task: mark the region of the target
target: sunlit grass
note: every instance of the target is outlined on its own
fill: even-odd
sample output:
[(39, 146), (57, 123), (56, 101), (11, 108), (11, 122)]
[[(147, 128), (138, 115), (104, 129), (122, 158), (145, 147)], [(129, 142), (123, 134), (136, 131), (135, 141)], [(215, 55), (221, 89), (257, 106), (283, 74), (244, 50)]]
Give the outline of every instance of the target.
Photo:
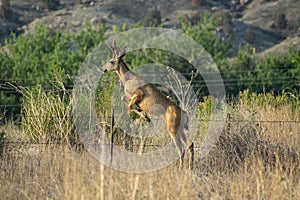
[[(197, 157), (197, 148), (195, 156), (195, 168), (191, 173), (188, 169), (178, 170), (178, 163), (174, 163), (167, 167), (151, 173), (134, 174), (117, 171), (103, 165), (84, 150), (71, 150), (68, 145), (39, 145), (5, 144), (1, 146), (0, 173), (0, 196), (4, 199), (298, 199), (300, 195), (300, 176), (299, 159), (300, 149), (299, 108), (291, 109), (292, 103), (286, 102), (275, 105), (268, 100), (260, 104), (256, 104), (250, 100), (244, 101), (240, 99), (228, 105), (228, 111), (230, 115), (229, 126), (225, 125), (224, 130), (214, 149), (204, 158)], [(11, 126), (5, 126), (9, 130), (5, 136), (6, 140), (13, 138), (14, 134), (19, 134), (18, 129)], [(208, 121), (202, 121), (201, 131), (205, 132)], [(200, 145), (201, 140), (195, 138), (196, 146)], [(252, 101), (259, 101), (262, 99), (256, 99)]]

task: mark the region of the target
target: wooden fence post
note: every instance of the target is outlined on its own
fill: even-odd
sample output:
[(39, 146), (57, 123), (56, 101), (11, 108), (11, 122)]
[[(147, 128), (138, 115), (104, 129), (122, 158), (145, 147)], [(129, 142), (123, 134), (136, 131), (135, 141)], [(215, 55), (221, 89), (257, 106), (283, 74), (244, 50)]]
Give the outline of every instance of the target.
[(111, 111), (111, 135), (110, 148), (110, 152), (111, 158), (110, 158), (111, 160), (110, 161), (112, 165), (113, 158), (113, 154), (114, 138), (114, 129), (113, 131), (114, 125), (114, 108), (112, 108)]
[(230, 113), (227, 113), (226, 119), (227, 127), (227, 131), (226, 129), (228, 135), (229, 133), (230, 135), (231, 123), (231, 118)]

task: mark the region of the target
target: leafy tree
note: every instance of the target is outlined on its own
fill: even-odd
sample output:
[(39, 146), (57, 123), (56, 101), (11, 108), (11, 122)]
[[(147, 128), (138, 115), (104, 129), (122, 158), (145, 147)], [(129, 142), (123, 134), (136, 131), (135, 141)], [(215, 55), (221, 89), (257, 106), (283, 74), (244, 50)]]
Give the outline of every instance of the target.
[(285, 90), (289, 90), (293, 92), (299, 93), (300, 89), (299, 87), (300, 79), (300, 51), (293, 48), (289, 48), (289, 49), (286, 53), (279, 55), (266, 57), (257, 61), (255, 69), (255, 74), (256, 82), (260, 83), (259, 87), (252, 87), (251, 89), (258, 92), (269, 91), (273, 91), (277, 94), (281, 94), (281, 91)]
[(299, 51), (291, 47), (286, 53), (279, 55), (269, 55), (263, 58), (259, 58), (255, 56), (255, 49), (249, 47), (249, 46), (245, 46), (239, 50), (236, 58), (232, 62), (232, 64), (222, 65), (221, 70), (222, 76), (225, 84), (228, 95), (232, 96), (236, 96), (241, 91), (248, 90), (251, 92), (261, 93), (268, 92), (273, 92), (277, 95), (281, 94), (283, 90), (288, 90), (296, 94), (300, 93), (299, 92), (300, 72), (300, 51)]
[(89, 51), (98, 45), (99, 43), (107, 38), (106, 33), (105, 35), (106, 29), (103, 25), (96, 29), (89, 27), (78, 35), (72, 35), (67, 33), (63, 33), (59, 31), (54, 31), (47, 27), (42, 25), (37, 25), (33, 33), (32, 34), (16, 36), (14, 33), (11, 38), (5, 41), (5, 50), (0, 51), (0, 68), (2, 72), (0, 75), (0, 82), (2, 90), (0, 94), (0, 100), (2, 104), (19, 104), (20, 95), (12, 94), (11, 91), (3, 90), (5, 83), (9, 82), (13, 82), (17, 85), (25, 87), (33, 87), (37, 85), (41, 85), (47, 89), (51, 89), (53, 85), (51, 82), (58, 80), (64, 83), (67, 87), (71, 88), (73, 83), (69, 78), (75, 76), (80, 65), (84, 60)]
[(230, 54), (230, 49), (231, 47), (229, 43), (223, 41), (219, 41), (221, 40), (215, 36), (215, 32), (218, 25), (221, 19), (215, 18), (213, 15), (205, 13), (207, 14), (200, 14), (200, 20), (197, 24), (193, 25), (190, 24), (192, 23), (185, 23), (182, 19), (181, 22), (181, 29), (183, 32), (203, 46), (203, 47), (212, 57), (217, 63), (221, 62), (223, 59), (227, 58)]

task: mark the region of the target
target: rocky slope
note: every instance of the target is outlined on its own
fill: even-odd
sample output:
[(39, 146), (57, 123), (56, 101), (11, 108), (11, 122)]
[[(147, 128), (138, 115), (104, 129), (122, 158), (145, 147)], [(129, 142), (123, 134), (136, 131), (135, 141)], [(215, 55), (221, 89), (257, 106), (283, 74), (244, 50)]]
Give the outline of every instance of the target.
[(19, 34), (31, 32), (37, 23), (42, 23), (54, 29), (59, 29), (76, 33), (88, 24), (106, 24), (107, 27), (120, 26), (125, 23), (130, 26), (140, 20), (144, 19), (149, 11), (155, 9), (159, 10), (162, 18), (161, 23), (166, 27), (170, 27), (177, 23), (180, 17), (192, 21), (197, 21), (197, 16), (202, 12), (211, 12), (224, 19), (217, 31), (217, 33), (221, 38), (226, 39), (230, 38), (235, 51), (242, 44), (248, 43), (255, 48), (262, 56), (266, 53), (279, 53), (284, 52), (291, 44), (300, 50), (300, 33), (299, 29), (300, 21), (300, 5), (297, 0), (234, 0), (230, 1), (226, 0), (165, 0), (161, 1), (151, 0), (124, 0), (120, 1), (114, 0), (61, 0), (59, 5), (50, 11), (38, 4), (33, 0), (11, 0), (11, 5), (12, 13), (9, 19), (0, 19), (0, 38), (2, 42), (8, 36), (10, 32), (15, 32)]

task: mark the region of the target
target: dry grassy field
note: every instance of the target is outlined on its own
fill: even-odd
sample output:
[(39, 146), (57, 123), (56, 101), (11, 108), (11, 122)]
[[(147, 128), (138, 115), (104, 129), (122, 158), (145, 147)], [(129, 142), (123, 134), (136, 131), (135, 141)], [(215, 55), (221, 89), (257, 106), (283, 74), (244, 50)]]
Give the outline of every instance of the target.
[[(299, 166), (300, 152), (300, 121), (299, 102), (292, 103), (280, 97), (275, 98), (267, 95), (255, 96), (247, 94), (228, 106), (228, 111), (231, 119), (225, 127), (217, 144), (207, 157), (201, 159), (196, 157), (194, 170), (190, 172), (186, 169), (178, 170), (178, 163), (174, 163), (166, 168), (150, 173), (133, 174), (114, 170), (101, 164), (84, 150), (75, 150), (63, 145), (3, 144), (1, 148), (0, 171), (0, 193), (1, 199), (300, 199), (300, 170)], [(205, 132), (206, 123), (205, 102), (201, 105), (203, 114), (200, 124), (204, 128), (200, 129)], [(8, 137), (19, 132), (12, 127), (5, 126)], [(196, 146), (199, 146), (199, 141), (195, 138)]]

